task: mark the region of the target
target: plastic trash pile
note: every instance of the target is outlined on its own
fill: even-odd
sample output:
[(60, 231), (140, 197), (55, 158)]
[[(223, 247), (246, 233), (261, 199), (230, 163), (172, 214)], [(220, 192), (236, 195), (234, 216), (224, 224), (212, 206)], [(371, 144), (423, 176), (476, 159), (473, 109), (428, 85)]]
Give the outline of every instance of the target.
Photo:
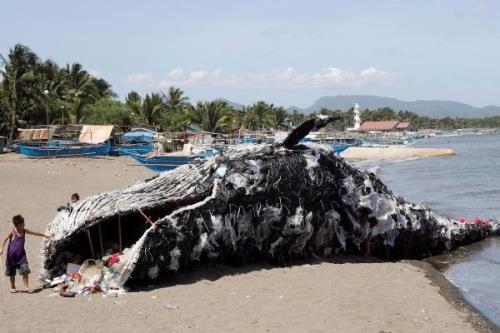
[(70, 263), (67, 264), (66, 273), (52, 279), (44, 279), (44, 288), (52, 288), (53, 292), (49, 297), (58, 295), (64, 297), (74, 297), (78, 295), (89, 299), (92, 294), (100, 293), (103, 297), (112, 296), (117, 297), (124, 294), (127, 291), (119, 285), (118, 280), (121, 267), (125, 263), (128, 256), (129, 249), (125, 249), (123, 252), (117, 253), (103, 257), (101, 260), (86, 259), (82, 265), (78, 265)]

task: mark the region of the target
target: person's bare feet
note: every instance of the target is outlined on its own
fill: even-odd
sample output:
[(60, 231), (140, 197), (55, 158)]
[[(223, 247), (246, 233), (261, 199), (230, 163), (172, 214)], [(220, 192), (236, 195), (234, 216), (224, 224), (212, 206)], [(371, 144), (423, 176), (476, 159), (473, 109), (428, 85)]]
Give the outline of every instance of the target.
[(30, 289), (25, 289), (25, 292), (29, 294), (32, 294), (34, 292)]
[(17, 290), (15, 288), (11, 288), (10, 292), (11, 294), (16, 293), (17, 293)]

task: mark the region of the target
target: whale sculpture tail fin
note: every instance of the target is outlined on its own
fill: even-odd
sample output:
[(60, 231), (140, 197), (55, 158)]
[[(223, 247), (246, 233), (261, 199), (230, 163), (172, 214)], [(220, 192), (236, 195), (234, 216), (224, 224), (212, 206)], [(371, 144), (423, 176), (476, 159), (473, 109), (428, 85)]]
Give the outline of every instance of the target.
[(500, 235), (500, 220), (490, 220), (492, 230), (492, 234), (495, 235)]
[(332, 116), (318, 115), (317, 117), (306, 121), (293, 130), (282, 143), (283, 146), (288, 149), (291, 149), (295, 146), (306, 136), (312, 131), (316, 131), (324, 127), (330, 123), (341, 119), (341, 116)]

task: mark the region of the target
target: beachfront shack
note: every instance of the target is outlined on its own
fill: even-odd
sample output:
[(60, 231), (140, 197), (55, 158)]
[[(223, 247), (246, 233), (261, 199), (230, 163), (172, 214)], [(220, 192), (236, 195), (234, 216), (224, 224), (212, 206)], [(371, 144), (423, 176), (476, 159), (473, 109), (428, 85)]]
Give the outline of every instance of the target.
[(404, 132), (410, 130), (410, 122), (402, 122), (395, 120), (390, 121), (367, 121), (363, 122), (357, 131), (360, 132)]

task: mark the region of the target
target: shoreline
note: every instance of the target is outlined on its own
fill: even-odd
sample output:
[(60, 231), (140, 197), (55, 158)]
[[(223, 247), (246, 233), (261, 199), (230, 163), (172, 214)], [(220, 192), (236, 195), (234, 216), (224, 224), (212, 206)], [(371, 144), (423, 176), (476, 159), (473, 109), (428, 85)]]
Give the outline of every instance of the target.
[(435, 285), (439, 288), (440, 295), (445, 298), (448, 303), (457, 310), (467, 314), (467, 320), (478, 332), (485, 333), (496, 333), (500, 332), (500, 326), (498, 326), (471, 304), (462, 294), (459, 288), (449, 281), (441, 270), (432, 263), (432, 257), (421, 260), (403, 260), (406, 262), (424, 271), (427, 278)]

